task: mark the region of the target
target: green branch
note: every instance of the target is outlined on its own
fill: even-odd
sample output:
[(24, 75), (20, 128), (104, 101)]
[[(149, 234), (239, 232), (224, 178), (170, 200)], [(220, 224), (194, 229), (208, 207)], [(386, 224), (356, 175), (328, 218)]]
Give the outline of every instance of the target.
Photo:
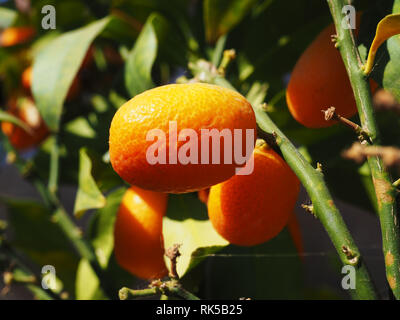
[(323, 175), (319, 168), (316, 169), (309, 164), (284, 134), (278, 128), (261, 107), (254, 108), (258, 126), (265, 133), (274, 135), (276, 142), (282, 153), (286, 161), (298, 177), (307, 191), (312, 203), (312, 211), (321, 222), (328, 234), (343, 264), (355, 266), (356, 272), (356, 287), (352, 294), (355, 299), (377, 299), (374, 286), (369, 276), (367, 269), (359, 251), (340, 213), (336, 207), (329, 191), (325, 183)]
[(119, 298), (122, 300), (131, 300), (144, 297), (148, 297), (162, 294), (166, 296), (179, 298), (187, 300), (200, 300), (199, 298), (186, 290), (181, 286), (177, 280), (172, 279), (168, 281), (158, 283), (157, 286), (152, 286), (148, 288), (140, 290), (135, 290), (125, 287), (121, 288), (119, 291)]
[[(385, 259), (386, 273), (388, 282), (396, 298), (400, 300), (400, 229), (398, 224), (399, 218), (396, 211), (396, 190), (392, 183), (391, 179), (380, 157), (372, 156), (368, 158), (368, 164), (370, 168), (378, 204), (378, 213), (380, 221)], [(342, 28), (342, 21), (344, 17), (342, 13), (342, 8), (346, 3), (342, 0), (328, 0), (328, 2), (336, 28), (337, 36), (336, 44), (340, 52), (350, 80), (354, 94), (362, 127), (368, 134), (370, 139), (365, 142), (371, 145), (380, 145), (380, 138), (375, 119), (369, 84), (368, 80), (363, 71), (360, 57), (351, 29), (346, 29)]]

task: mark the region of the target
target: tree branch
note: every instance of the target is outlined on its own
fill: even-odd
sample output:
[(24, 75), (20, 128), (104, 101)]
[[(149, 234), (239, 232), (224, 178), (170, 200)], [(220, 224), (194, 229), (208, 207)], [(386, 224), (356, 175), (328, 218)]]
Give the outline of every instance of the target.
[(277, 144), (281, 151), (286, 161), (298, 177), (307, 191), (312, 203), (313, 212), (323, 225), (329, 236), (343, 264), (355, 266), (356, 272), (356, 289), (351, 292), (353, 297), (357, 299), (377, 299), (376, 291), (360, 253), (340, 213), (336, 207), (329, 191), (325, 183), (323, 175), (321, 171), (312, 167), (303, 157), (289, 140), (274, 123), (265, 112), (262, 107), (254, 107), (258, 126), (267, 133), (275, 135)]
[[(396, 298), (400, 300), (400, 229), (398, 223), (398, 218), (395, 201), (396, 191), (393, 185), (390, 177), (380, 157), (371, 155), (368, 159), (368, 164), (370, 168), (378, 204), (378, 213), (380, 221), (383, 243), (383, 251), (385, 256), (386, 276), (389, 284)], [(369, 84), (359, 63), (359, 53), (353, 37), (351, 29), (345, 29), (341, 26), (343, 17), (342, 8), (346, 3), (342, 0), (328, 0), (329, 7), (336, 27), (337, 39), (336, 43), (341, 55), (351, 83), (355, 98), (362, 127), (364, 131), (368, 132), (370, 139), (369, 145), (380, 145), (380, 137), (374, 116), (372, 99)]]

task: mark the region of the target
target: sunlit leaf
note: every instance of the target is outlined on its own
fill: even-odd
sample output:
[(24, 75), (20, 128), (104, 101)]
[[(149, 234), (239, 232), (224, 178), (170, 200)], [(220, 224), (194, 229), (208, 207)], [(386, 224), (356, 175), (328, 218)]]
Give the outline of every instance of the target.
[(156, 32), (153, 23), (157, 16), (158, 15), (151, 15), (148, 19), (139, 36), (127, 60), (125, 71), (125, 82), (128, 91), (132, 97), (144, 91), (153, 87), (154, 85), (151, 78), (151, 70), (157, 54), (157, 50), (158, 46)]
[(364, 72), (369, 75), (373, 67), (375, 59), (376, 54), (379, 47), (388, 39), (395, 35), (400, 34), (400, 14), (391, 14), (382, 19), (378, 24), (376, 31), (375, 37), (371, 45), (369, 52), (367, 61), (365, 65)]
[(99, 189), (92, 175), (92, 163), (85, 149), (81, 149), (80, 152), (79, 184), (79, 186), (75, 202), (74, 214), (80, 217), (86, 210), (98, 208), (102, 208), (106, 204), (106, 200), (105, 198)]
[(32, 87), (35, 100), (42, 116), (49, 128), (53, 130), (58, 130), (64, 102), (70, 87), (78, 71), (88, 49), (93, 40), (102, 32), (109, 22), (111, 18), (107, 17), (79, 29), (65, 33), (58, 37), (47, 45), (43, 47), (39, 54), (35, 57), (33, 67), (33, 80)]
[[(170, 194), (169, 198), (167, 215), (163, 221), (163, 230), (164, 244), (165, 248), (171, 247), (175, 244), (181, 244), (180, 251), (181, 255), (177, 264), (177, 273), (182, 277), (192, 268), (206, 258), (208, 254), (213, 254), (228, 245), (228, 242), (224, 239), (215, 231), (207, 217), (204, 205), (192, 194), (175, 196)], [(170, 266), (169, 261), (166, 266)]]

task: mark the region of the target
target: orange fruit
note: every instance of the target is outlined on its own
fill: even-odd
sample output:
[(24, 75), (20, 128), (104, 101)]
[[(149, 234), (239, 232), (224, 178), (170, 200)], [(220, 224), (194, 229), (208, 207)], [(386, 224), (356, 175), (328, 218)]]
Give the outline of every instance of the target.
[[(228, 179), (235, 174), (235, 170), (244, 165), (244, 160), (249, 159), (255, 142), (256, 130), (256, 124), (254, 112), (250, 104), (243, 96), (236, 92), (219, 86), (199, 83), (175, 84), (162, 86), (143, 92), (124, 104), (116, 113), (110, 126), (109, 149), (111, 163), (115, 171), (125, 180), (129, 183), (153, 191), (175, 193), (182, 193), (200, 190)], [(220, 148), (213, 146), (212, 139), (208, 139), (208, 148), (201, 145), (203, 129), (210, 130), (217, 129), (213, 132), (224, 132), (233, 139), (220, 139)], [(246, 143), (250, 146), (247, 158), (236, 161), (236, 157), (232, 155), (241, 148), (245, 155)], [(226, 162), (224, 147), (231, 148), (232, 163)], [(186, 136), (179, 142), (174, 135), (180, 136), (184, 133), (181, 129), (192, 132), (190, 138)], [(158, 136), (146, 139), (147, 134), (151, 133), (153, 129), (157, 130)], [(193, 161), (184, 164), (183, 156), (191, 156)], [(160, 154), (165, 156), (164, 161), (159, 158), (160, 162), (151, 162)], [(234, 129), (241, 129), (243, 134), (234, 136)], [(253, 137), (247, 139), (246, 131), (253, 133)], [(175, 122), (176, 129), (170, 129), (171, 122)], [(176, 150), (176, 157), (170, 151)], [(153, 147), (158, 145), (158, 151)], [(148, 154), (153, 159), (149, 161)], [(216, 159), (219, 151), (220, 158)]]
[[(292, 72), (286, 93), (286, 98), (289, 109), (293, 117), (300, 123), (309, 128), (318, 128), (327, 127), (333, 125), (336, 121), (325, 121), (324, 115), (321, 111), (333, 106), (336, 108), (336, 112), (342, 116), (348, 118), (356, 114), (357, 110), (355, 100), (350, 82), (345, 67), (338, 49), (336, 49), (332, 40), (331, 36), (337, 33), (333, 24), (332, 24), (323, 30), (305, 51), (298, 60)], [(372, 91), (376, 90), (377, 84), (371, 80), (370, 82)], [(358, 33), (358, 27), (355, 32)], [(357, 18), (357, 22), (361, 19)]]
[(14, 124), (9, 122), (2, 122), (1, 125), (2, 132), (9, 138), (11, 144), (18, 150), (28, 149), (41, 143), (49, 135), (49, 131), (39, 112), (31, 98), (19, 99), (18, 104), (15, 99), (10, 101), (8, 111), (9, 113), (18, 118), (28, 126), (31, 131), (29, 132)]
[(163, 258), (164, 254), (164, 249), (162, 233), (162, 220), (167, 208), (167, 194), (154, 192), (145, 190), (132, 186), (124, 194), (116, 219), (114, 230), (114, 251), (116, 259), (120, 266), (138, 277), (145, 279), (152, 279), (161, 278), (167, 274), (167, 269)]
[(303, 241), (299, 222), (298, 221), (296, 214), (294, 212), (290, 215), (287, 226), (292, 239), (298, 253), (303, 260), (304, 248)]
[[(81, 89), (81, 83), (78, 77), (75, 77), (71, 85), (67, 94), (67, 101), (75, 99), (78, 96)], [(24, 70), (21, 77), (21, 81), (24, 88), (30, 92), (31, 92), (32, 78), (32, 74), (33, 68), (34, 67), (30, 66)]]
[(209, 217), (215, 230), (224, 238), (231, 243), (243, 246), (250, 246), (260, 244), (269, 240), (278, 235), (287, 223), (295, 205), (299, 191), (299, 181), (285, 161), (275, 152), (264, 144), (255, 148), (253, 153), (254, 159), (254, 171), (249, 175), (237, 175), (222, 183), (211, 187), (208, 202), (208, 209)]
[(28, 27), (10, 27), (3, 30), (0, 35), (0, 46), (5, 47), (11, 46), (15, 45), (20, 44), (29, 40), (34, 36), (35, 32), (34, 28)]

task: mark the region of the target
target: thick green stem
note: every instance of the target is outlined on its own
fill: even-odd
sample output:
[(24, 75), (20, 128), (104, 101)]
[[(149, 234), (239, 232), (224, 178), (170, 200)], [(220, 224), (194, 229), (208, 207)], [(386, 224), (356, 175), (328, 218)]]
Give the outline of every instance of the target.
[(356, 286), (355, 290), (351, 290), (352, 296), (356, 299), (377, 299), (374, 286), (369, 276), (367, 269), (359, 251), (339, 212), (325, 183), (323, 175), (320, 170), (313, 168), (304, 158), (284, 134), (279, 129), (260, 106), (255, 108), (255, 110), (258, 126), (266, 133), (275, 135), (277, 143), (286, 161), (298, 177), (307, 191), (313, 205), (313, 212), (322, 223), (338, 253), (341, 260), (344, 265), (351, 265), (355, 267), (356, 273)]
[[(398, 215), (396, 211), (396, 190), (392, 183), (391, 179), (380, 157), (374, 156), (368, 157), (368, 164), (370, 168), (378, 204), (378, 212), (382, 234), (383, 250), (385, 258), (386, 272), (387, 279), (395, 297), (400, 300), (400, 229), (398, 223)], [(337, 37), (337, 46), (340, 52), (350, 80), (354, 94), (362, 127), (369, 135), (370, 139), (367, 143), (374, 145), (380, 145), (380, 138), (375, 119), (369, 83), (361, 67), (362, 65), (359, 53), (353, 37), (351, 29), (346, 29), (342, 27), (342, 21), (344, 18), (342, 11), (343, 6), (348, 3), (342, 0), (328, 0), (332, 16), (336, 27)]]
[(144, 297), (149, 297), (154, 296), (160, 293), (157, 287), (148, 288), (140, 290), (135, 290), (125, 287), (124, 287), (119, 290), (119, 299), (122, 300), (131, 300)]
[(48, 187), (49, 191), (56, 195), (58, 188), (59, 163), (59, 133), (57, 133), (53, 135), (54, 139), (53, 145), (51, 150), (50, 159), (50, 165), (49, 176)]
[(122, 300), (131, 300), (144, 297), (148, 297), (157, 295), (162, 294), (166, 296), (175, 297), (181, 298), (187, 300), (200, 300), (199, 298), (186, 290), (181, 286), (177, 280), (173, 279), (168, 281), (163, 282), (155, 286), (148, 288), (139, 290), (135, 290), (125, 287), (121, 288), (119, 291), (119, 298)]

